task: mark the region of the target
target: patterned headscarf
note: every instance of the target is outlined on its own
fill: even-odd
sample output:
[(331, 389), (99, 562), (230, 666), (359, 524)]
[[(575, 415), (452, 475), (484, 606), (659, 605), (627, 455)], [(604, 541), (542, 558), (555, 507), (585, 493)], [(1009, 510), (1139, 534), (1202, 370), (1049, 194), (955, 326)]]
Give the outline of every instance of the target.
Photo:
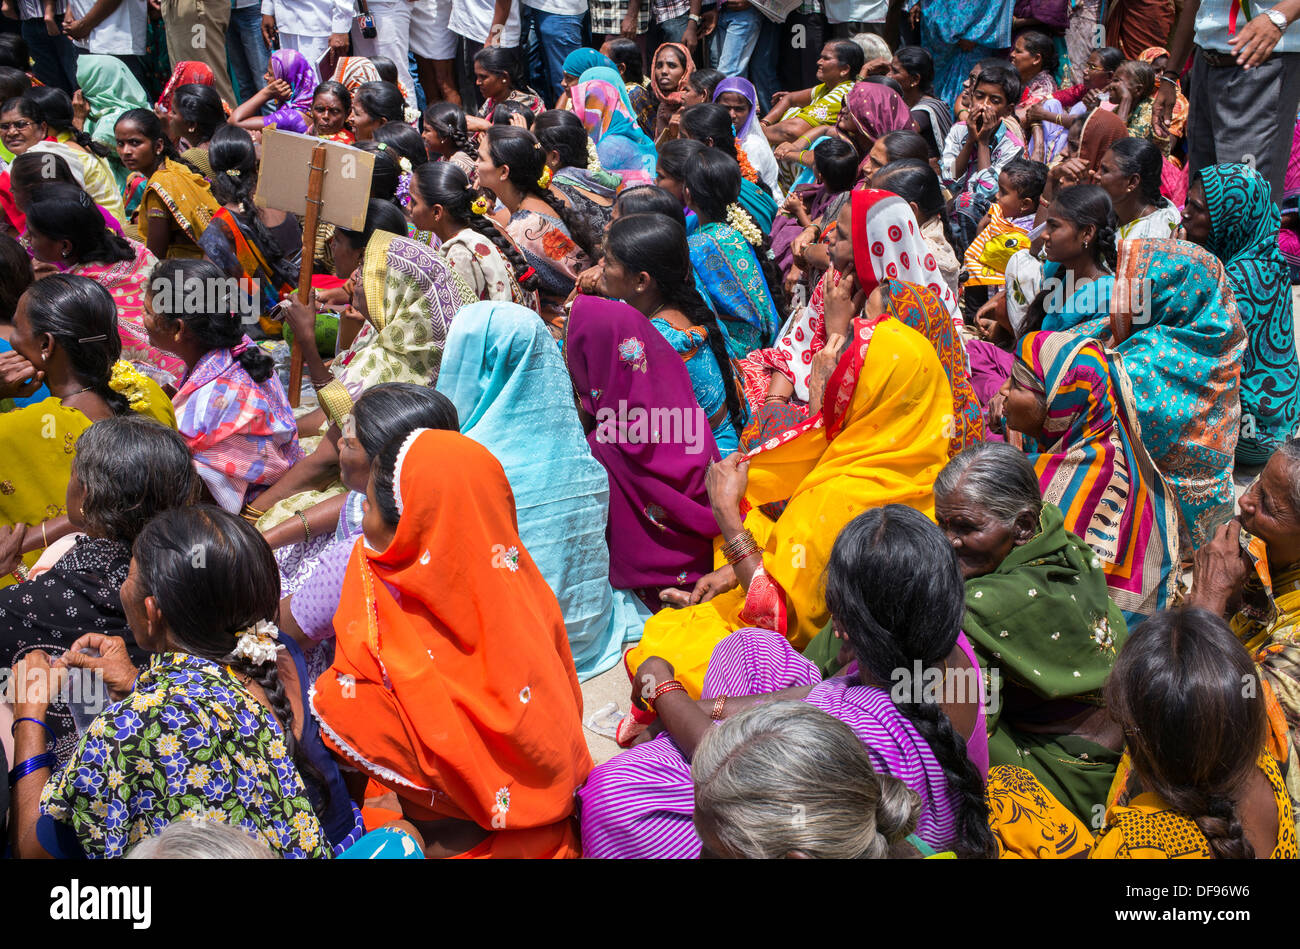
[(960, 321), (956, 298), (941, 276), (936, 259), (924, 241), (909, 204), (896, 194), (878, 189), (866, 189), (852, 192), (852, 238), (855, 268), (859, 284), (867, 294), (886, 280), (897, 280), (924, 286), (940, 301), (954, 321)]
[(191, 61), (182, 61), (176, 65), (155, 106), (156, 111), (163, 113), (170, 113), (172, 109), (174, 92), (181, 85), (193, 84), (215, 86), (215, 77), (211, 68), (206, 63)]
[(273, 76), (288, 82), (292, 90), (290, 104), (293, 108), (305, 111), (310, 111), (317, 78), (315, 70), (301, 53), (295, 50), (282, 50), (274, 51), (270, 58), (270, 68)]
[(343, 85), (349, 93), (354, 94), (363, 83), (382, 81), (377, 69), (369, 59), (364, 57), (349, 56), (340, 58), (335, 68), (333, 79)]

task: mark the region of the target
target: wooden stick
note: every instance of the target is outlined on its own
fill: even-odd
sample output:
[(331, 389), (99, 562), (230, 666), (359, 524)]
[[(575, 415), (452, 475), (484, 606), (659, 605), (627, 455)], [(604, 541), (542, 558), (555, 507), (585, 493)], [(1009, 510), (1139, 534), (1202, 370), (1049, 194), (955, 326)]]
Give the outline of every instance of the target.
[[(300, 303), (309, 304), (311, 297), (311, 288), (324, 181), (326, 149), (322, 143), (313, 149), (308, 183), (306, 215), (304, 220), (301, 261), (298, 286), (298, 298)], [(306, 343), (295, 334), (292, 347), (289, 400), (291, 407), (299, 407), (304, 360), (302, 347)], [(310, 344), (315, 345), (314, 334)]]

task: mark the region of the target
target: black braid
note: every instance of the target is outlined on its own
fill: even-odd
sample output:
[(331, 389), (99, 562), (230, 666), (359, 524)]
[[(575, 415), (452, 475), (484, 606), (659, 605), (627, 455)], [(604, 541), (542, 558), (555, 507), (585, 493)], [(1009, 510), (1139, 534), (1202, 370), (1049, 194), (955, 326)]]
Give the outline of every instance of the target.
[(294, 714), (284, 686), (278, 674), (277, 664), (274, 660), (254, 666), (245, 658), (239, 657), (230, 663), (232, 668), (250, 678), (262, 688), (274, 714), (283, 729), (287, 751), (304, 780), (313, 809), (321, 820), (332, 799), (328, 783), (323, 774), (308, 757), (294, 735)]
[(1232, 799), (1226, 796), (1213, 795), (1208, 798), (1207, 815), (1195, 818), (1198, 827), (1205, 836), (1217, 859), (1255, 859), (1255, 853), (1252, 845), (1246, 837)]
[(441, 205), (454, 220), (470, 228), (491, 241), (506, 259), (522, 289), (532, 291), (537, 287), (539, 279), (535, 272), (524, 280), (520, 278), (531, 268), (523, 255), (508, 236), (488, 218), (473, 211), (472, 205), (477, 195), (469, 186), (468, 178), (460, 167), (449, 162), (430, 162), (416, 168), (412, 174), (412, 183), (425, 205)]
[(896, 707), (920, 733), (942, 768), (949, 787), (960, 795), (958, 807), (958, 824), (954, 847), (959, 857), (974, 858), (990, 858), (996, 856), (996, 843), (988, 821), (988, 810), (984, 784), (969, 757), (966, 743), (953, 727), (950, 719), (938, 703), (924, 701), (919, 703), (894, 703)]
[(424, 122), (442, 138), (452, 141), (459, 150), (473, 156), (475, 152), (469, 137), (464, 112), (460, 107), (452, 103), (440, 102), (429, 106), (424, 113)]
[[(214, 173), (213, 190), (222, 203), (236, 206), (235, 216), (251, 231), (254, 241), (268, 263), (282, 259), (284, 254), (278, 242), (265, 225), (254, 200), (260, 163), (251, 136), (245, 129), (225, 124), (212, 135), (209, 148), (209, 160)], [(273, 280), (277, 274), (268, 274)]]
[(740, 393), (736, 378), (737, 372), (726, 346), (716, 313), (702, 299), (695, 284), (693, 272), (688, 272), (686, 279), (669, 286), (661, 286), (660, 290), (670, 305), (679, 310), (694, 324), (705, 328), (709, 345), (719, 369), (724, 383), (729, 421), (739, 436), (742, 429), (741, 421), (743, 417)]
[(545, 170), (545, 152), (539, 141), (531, 132), (510, 126), (494, 126), (487, 134), (492, 161), (498, 166), (507, 165), (510, 169), (509, 181), (524, 194), (538, 198), (548, 204), (563, 223), (574, 241), (593, 261), (599, 258), (600, 235), (592, 233), (576, 213), (547, 188), (542, 187), (539, 182)]

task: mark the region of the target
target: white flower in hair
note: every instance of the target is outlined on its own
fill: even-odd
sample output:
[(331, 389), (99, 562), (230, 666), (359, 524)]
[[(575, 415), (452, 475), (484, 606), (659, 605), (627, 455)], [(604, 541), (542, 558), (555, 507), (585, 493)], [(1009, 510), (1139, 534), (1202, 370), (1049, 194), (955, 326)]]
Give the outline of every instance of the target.
[(398, 163), (402, 173), (408, 175), (410, 175), (412, 171), (411, 161), (405, 157), (401, 157)]
[(750, 215), (743, 209), (739, 203), (733, 203), (727, 206), (727, 223), (741, 234), (750, 245), (757, 248), (761, 246), (763, 239), (763, 235)]
[(232, 659), (244, 659), (252, 666), (258, 666), (275, 661), (279, 631), (277, 625), (265, 620), (260, 620), (252, 626), (242, 631), (231, 654)]
[(404, 109), (404, 119), (407, 124), (414, 125), (420, 120), (420, 113), (418, 109), (407, 105)]

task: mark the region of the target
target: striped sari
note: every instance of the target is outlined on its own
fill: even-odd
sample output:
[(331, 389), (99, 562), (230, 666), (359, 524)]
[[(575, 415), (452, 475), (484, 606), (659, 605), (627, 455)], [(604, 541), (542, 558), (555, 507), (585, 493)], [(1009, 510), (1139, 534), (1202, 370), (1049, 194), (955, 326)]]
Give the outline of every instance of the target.
[(1066, 529), (1085, 541), (1100, 557), (1110, 594), (1132, 627), (1152, 613), (1167, 607), (1176, 590), (1181, 552), (1187, 548), (1187, 537), (1180, 532), (1177, 498), (1153, 464), (1141, 440), (1131, 383), (1118, 357), (1094, 341), (1066, 333), (1033, 332), (1022, 338), (1012, 375), (1015, 383), (1040, 393), (1046, 401), (1047, 415), (1041, 439), (1026, 446), (1040, 480), (1044, 500), (1061, 507)]
[(1213, 254), (1188, 242), (1165, 239), (1121, 241), (1109, 312), (1069, 328), (1075, 334), (1096, 339), (1118, 351), (1133, 383), (1142, 440), (1176, 496), (1196, 547), (1208, 541), (1214, 530), (1232, 515), (1235, 501), (1231, 476), (1241, 417), (1239, 387), (1246, 336), (1222, 266)]

